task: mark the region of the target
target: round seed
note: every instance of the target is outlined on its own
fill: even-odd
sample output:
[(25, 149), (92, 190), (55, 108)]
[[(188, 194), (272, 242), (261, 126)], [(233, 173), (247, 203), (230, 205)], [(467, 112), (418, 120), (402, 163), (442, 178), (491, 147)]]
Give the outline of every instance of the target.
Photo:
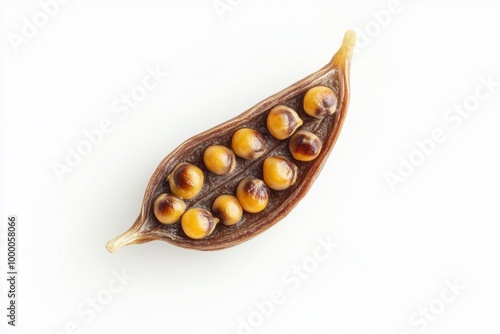
[(301, 161), (309, 161), (314, 160), (318, 156), (321, 151), (322, 145), (321, 140), (314, 134), (306, 130), (300, 130), (293, 135), (289, 142), (289, 150), (295, 159)]
[(257, 178), (252, 177), (248, 177), (239, 182), (236, 191), (236, 196), (243, 209), (248, 212), (253, 213), (262, 212), (260, 211), (264, 210), (268, 203), (270, 193), (269, 189), (263, 181)]
[(161, 223), (166, 224), (172, 224), (176, 222), (180, 219), (186, 208), (185, 202), (180, 198), (173, 195), (164, 193), (158, 196), (155, 200), (153, 208), (154, 213), (156, 217)]
[(219, 219), (213, 217), (210, 211), (204, 209), (196, 208), (192, 208), (187, 211), (182, 215), (181, 222), (181, 226), (185, 234), (189, 237), (193, 239), (201, 239), (206, 237), (212, 233)]
[(200, 168), (188, 163), (179, 163), (167, 178), (171, 190), (173, 194), (178, 196), (184, 199), (190, 199), (196, 196), (200, 192), (203, 185), (204, 179), (204, 175)]
[(282, 190), (286, 189), (292, 185), (296, 182), (298, 170), (297, 166), (286, 158), (281, 156), (275, 156), (266, 158), (263, 164), (263, 175), (264, 181), (268, 187), (274, 190)]
[(331, 88), (324, 86), (317, 86), (308, 90), (304, 97), (303, 103), (303, 107), (306, 113), (313, 117), (320, 118), (333, 114), (336, 111), (338, 99), (335, 93)]
[(296, 130), (299, 127), (304, 123), (293, 109), (283, 105), (279, 105), (271, 109), (268, 115), (267, 120), (267, 127), (271, 134), (277, 139), (282, 140), (287, 138), (293, 134)]
[(234, 152), (228, 148), (224, 146), (218, 145), (213, 145), (215, 146), (210, 146), (205, 150), (203, 159), (206, 166), (208, 170), (217, 175), (223, 175), (227, 173), (231, 173), (234, 169), (236, 165), (236, 160)]
[(263, 136), (258, 131), (248, 128), (241, 128), (234, 133), (232, 137), (232, 148), (235, 154), (242, 158), (247, 159), (254, 159), (259, 157), (265, 152), (266, 148), (265, 140)]
[(242, 207), (238, 201), (237, 198), (231, 195), (221, 195), (217, 197), (212, 206), (212, 210), (215, 216), (219, 218), (221, 223), (228, 226), (236, 224), (242, 217), (243, 211)]

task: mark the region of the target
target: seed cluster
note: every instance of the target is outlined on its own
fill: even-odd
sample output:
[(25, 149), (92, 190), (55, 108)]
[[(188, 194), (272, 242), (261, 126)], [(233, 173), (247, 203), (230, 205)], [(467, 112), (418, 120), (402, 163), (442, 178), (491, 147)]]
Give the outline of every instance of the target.
[[(179, 222), (185, 235), (192, 239), (201, 239), (211, 235), (219, 222), (226, 226), (232, 226), (241, 221), (245, 213), (252, 214), (265, 210), (274, 191), (282, 191), (294, 185), (300, 172), (294, 160), (302, 163), (314, 160), (320, 154), (322, 147), (321, 139), (312, 132), (298, 129), (304, 124), (297, 111), (286, 105), (277, 105), (268, 110), (266, 122), (267, 129), (272, 136), (280, 141), (288, 140), (288, 150), (293, 159), (280, 155), (275, 155), (266, 145), (265, 135), (255, 129), (248, 127), (242, 127), (233, 133), (230, 142), (230, 148), (223, 145), (214, 145), (206, 147), (203, 154), (203, 161), (206, 172), (222, 177), (230, 177), (239, 162), (255, 160), (262, 156), (261, 175), (242, 175), (233, 193), (222, 193), (212, 202), (210, 210), (190, 206), (189, 200), (196, 198), (202, 190), (206, 176), (200, 167), (184, 162), (178, 163), (168, 175), (166, 180), (170, 188), (170, 192), (159, 194), (153, 204), (154, 215), (160, 223), (168, 225)], [(302, 106), (304, 116), (320, 119), (333, 114), (337, 107), (337, 96), (331, 88), (324, 86), (317, 86), (310, 89), (305, 93)], [(263, 156), (268, 149), (270, 154), (265, 160)], [(238, 173), (231, 177), (239, 177)]]

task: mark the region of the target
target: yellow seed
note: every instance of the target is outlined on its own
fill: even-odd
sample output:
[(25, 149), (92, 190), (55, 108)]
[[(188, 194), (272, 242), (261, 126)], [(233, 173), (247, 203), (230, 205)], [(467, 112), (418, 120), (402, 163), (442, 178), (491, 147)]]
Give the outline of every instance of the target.
[(242, 158), (247, 159), (254, 159), (259, 157), (264, 153), (266, 149), (266, 145), (264, 137), (258, 131), (248, 128), (241, 128), (234, 133), (232, 137), (232, 148), (235, 154)]
[(212, 233), (215, 227), (219, 220), (218, 218), (213, 217), (210, 211), (204, 209), (196, 208), (191, 208), (185, 212), (182, 216), (181, 221), (181, 226), (185, 234), (189, 237), (193, 239), (201, 239), (206, 237)]
[(293, 109), (283, 105), (279, 105), (271, 109), (268, 115), (267, 120), (267, 127), (271, 134), (277, 139), (282, 140), (287, 138), (293, 134), (296, 130), (299, 127), (304, 123)]
[(204, 179), (204, 175), (200, 168), (188, 163), (179, 163), (167, 178), (171, 190), (173, 194), (178, 196), (184, 199), (190, 199), (196, 196), (200, 192), (203, 185)]
[(242, 217), (243, 211), (242, 207), (238, 201), (237, 198), (231, 195), (224, 195), (217, 196), (212, 206), (212, 210), (215, 216), (219, 218), (221, 223), (228, 226), (236, 224)]
[(292, 185), (296, 182), (298, 170), (297, 166), (286, 158), (282, 156), (273, 156), (265, 159), (263, 166), (263, 175), (264, 181), (270, 189), (277, 190), (282, 190), (286, 189)]
[(247, 177), (238, 184), (236, 192), (236, 196), (239, 202), (245, 211), (252, 213), (260, 212), (265, 209), (268, 203), (270, 193), (269, 189), (263, 181), (257, 178), (251, 177)]
[(236, 160), (234, 152), (228, 148), (224, 146), (218, 145), (210, 146), (204, 151), (204, 155), (203, 157), (205, 165), (209, 171), (217, 175), (223, 175), (227, 173), (231, 173), (234, 169), (236, 165)]
[(164, 193), (160, 195), (155, 199), (154, 206), (154, 213), (156, 217), (161, 223), (166, 224), (172, 224), (176, 222), (180, 219), (186, 208), (185, 202), (181, 199), (173, 195)]
[(304, 97), (303, 103), (303, 107), (306, 113), (313, 117), (320, 118), (333, 114), (336, 111), (338, 99), (335, 93), (331, 88), (324, 86), (317, 86), (308, 90)]
[(295, 159), (301, 161), (309, 161), (314, 160), (318, 156), (321, 151), (322, 145), (321, 140), (314, 134), (308, 131), (304, 130), (300, 130), (293, 135), (289, 142), (289, 150)]

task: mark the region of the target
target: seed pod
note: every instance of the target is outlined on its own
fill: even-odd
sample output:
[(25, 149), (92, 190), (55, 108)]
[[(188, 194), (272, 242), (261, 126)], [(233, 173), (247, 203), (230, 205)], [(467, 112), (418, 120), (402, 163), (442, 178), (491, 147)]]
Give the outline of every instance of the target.
[(213, 216), (208, 210), (197, 208), (192, 208), (187, 211), (182, 215), (181, 222), (182, 229), (187, 236), (192, 239), (201, 239), (206, 237), (211, 234), (219, 220)]
[(185, 202), (181, 199), (173, 195), (164, 193), (157, 197), (154, 203), (154, 213), (159, 222), (163, 224), (172, 224), (177, 222), (185, 211), (186, 207)]
[(174, 169), (167, 179), (169, 183), (172, 193), (182, 198), (186, 199), (190, 199), (196, 196), (200, 191), (203, 185), (204, 179), (203, 173), (200, 168), (188, 163), (179, 163)]
[(338, 101), (337, 97), (335, 93), (331, 88), (323, 86), (317, 86), (308, 90), (304, 97), (303, 106), (305, 112), (311, 116), (318, 118), (322, 118), (328, 115), (333, 114), (336, 110)]
[(289, 142), (289, 149), (294, 159), (301, 161), (309, 161), (313, 160), (320, 154), (322, 146), (321, 140), (314, 134), (306, 130), (301, 130), (293, 135)]
[[(125, 245), (160, 240), (182, 247), (200, 250), (214, 250), (226, 248), (240, 243), (261, 233), (286, 216), (307, 192), (323, 166), (338, 137), (346, 115), (350, 93), (349, 88), (349, 77), (350, 61), (355, 41), (355, 32), (347, 32), (341, 47), (328, 64), (319, 70), (276, 94), (258, 103), (253, 107), (236, 117), (226, 122), (187, 140), (165, 158), (154, 172), (146, 189), (139, 217), (129, 230), (105, 244), (110, 253)], [(212, 233), (201, 239), (193, 239), (184, 232), (182, 226), (183, 217), (187, 222), (192, 208), (210, 210), (216, 198), (222, 194), (235, 194), (239, 184), (247, 178), (263, 179), (263, 162), (270, 156), (282, 156), (296, 164), (298, 170), (296, 182), (292, 186), (280, 191), (270, 190), (267, 204), (262, 211), (254, 213), (244, 211), (240, 222), (231, 226), (215, 226)], [(181, 224), (163, 225), (154, 214), (154, 202), (159, 195), (166, 193), (174, 193), (165, 178), (178, 164), (188, 163), (199, 168), (205, 176), (200, 192), (194, 197), (185, 200), (187, 210), (181, 218)], [(317, 136), (322, 144), (322, 149), (313, 161), (296, 161), (289, 149), (289, 143), (300, 131), (296, 132), (290, 139), (281, 140), (272, 136), (267, 127), (267, 117), (272, 107), (282, 105), (294, 109), (303, 121), (301, 128)], [(228, 175), (219, 176), (209, 172), (203, 161), (204, 148), (214, 145), (223, 145), (230, 148), (234, 134), (241, 128), (253, 129), (262, 135), (264, 152), (253, 156), (253, 159), (237, 159), (236, 168)], [(335, 112), (320, 119), (308, 115), (304, 109), (304, 97), (310, 89), (318, 86), (329, 87), (336, 95), (338, 104)], [(164, 132), (165, 140), (172, 140), (168, 136), (168, 132)], [(213, 226), (209, 224), (208, 228), (202, 230), (207, 231)], [(196, 232), (197, 236), (204, 234)]]
[(247, 177), (240, 182), (236, 190), (236, 196), (244, 210), (250, 213), (256, 213), (260, 212), (265, 209), (268, 203), (270, 193), (269, 189), (263, 181), (259, 179), (252, 177)]
[(273, 108), (269, 113), (267, 119), (267, 127), (270, 133), (277, 139), (283, 140), (291, 136), (296, 130), (299, 127), (304, 123), (295, 110), (283, 105), (280, 105)]
[(259, 157), (264, 154), (266, 147), (265, 139), (258, 131), (248, 128), (243, 128), (238, 130), (233, 134), (231, 142), (232, 144), (232, 148), (236, 155), (244, 159), (255, 159)]
[(243, 213), (242, 207), (238, 201), (237, 198), (231, 195), (224, 194), (217, 197), (214, 202), (212, 206), (212, 210), (215, 216), (219, 218), (221, 223), (227, 226), (230, 226), (235, 224), (241, 220)]
[(220, 145), (213, 145), (204, 150), (204, 155), (203, 159), (206, 167), (209, 171), (217, 175), (223, 175), (229, 173), (233, 171), (236, 165), (236, 161), (235, 154), (228, 148), (224, 146)]
[(268, 187), (274, 190), (285, 190), (296, 182), (297, 177), (298, 169), (296, 165), (286, 158), (282, 156), (273, 156), (265, 159), (263, 166), (263, 175), (264, 181)]

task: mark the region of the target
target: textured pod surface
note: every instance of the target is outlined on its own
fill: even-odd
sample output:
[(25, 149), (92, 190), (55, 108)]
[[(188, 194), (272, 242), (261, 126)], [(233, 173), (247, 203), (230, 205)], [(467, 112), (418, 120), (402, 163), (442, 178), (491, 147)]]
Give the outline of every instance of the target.
[[(354, 32), (348, 31), (339, 50), (328, 64), (319, 70), (276, 94), (264, 100), (238, 116), (226, 122), (187, 140), (166, 157), (155, 170), (147, 187), (139, 216), (130, 229), (105, 245), (111, 253), (125, 245), (156, 240), (162, 240), (181, 247), (202, 250), (215, 250), (230, 247), (256, 236), (286, 216), (289, 212), (308, 191), (324, 164), (339, 135), (347, 110), (349, 99), (349, 78), (350, 62), (356, 37)], [(263, 211), (255, 213), (245, 212), (239, 222), (230, 226), (218, 224), (211, 234), (201, 239), (192, 239), (185, 234), (179, 224), (164, 225), (159, 222), (153, 212), (155, 199), (161, 194), (172, 193), (166, 178), (179, 164), (188, 163), (200, 168), (204, 175), (204, 181), (200, 192), (192, 198), (185, 200), (187, 210), (194, 208), (210, 210), (215, 199), (222, 194), (234, 194), (240, 181), (248, 177), (263, 179), (262, 169), (264, 160), (269, 156), (283, 156), (296, 164), (298, 170), (296, 182), (287, 189), (278, 191), (270, 190), (268, 203)], [(295, 110), (303, 122), (299, 130), (306, 130), (315, 134), (322, 141), (322, 149), (313, 161), (298, 161), (293, 158), (288, 147), (289, 139), (280, 140), (273, 137), (267, 127), (266, 120), (270, 110), (279, 105), (285, 105)], [(204, 165), (203, 156), (206, 148), (213, 145), (222, 145), (230, 148), (233, 134), (240, 128), (249, 128), (258, 131), (265, 139), (265, 153), (253, 159), (244, 159), (236, 156), (236, 167), (232, 172), (221, 176), (211, 173)], [(334, 113), (319, 119), (308, 115), (303, 108), (303, 101), (307, 90), (317, 86), (331, 87), (337, 98), (337, 106)]]

